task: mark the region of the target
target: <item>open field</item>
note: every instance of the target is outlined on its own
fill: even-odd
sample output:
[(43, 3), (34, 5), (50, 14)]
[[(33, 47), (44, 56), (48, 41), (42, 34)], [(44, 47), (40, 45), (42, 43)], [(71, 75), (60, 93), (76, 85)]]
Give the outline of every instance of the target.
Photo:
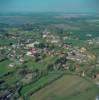
[(13, 71), (15, 68), (8, 67), (8, 66), (10, 62), (9, 60), (4, 60), (6, 61), (2, 61), (0, 64), (0, 75), (4, 74), (5, 73)]
[(96, 87), (95, 87), (93, 83), (89, 82), (89, 81), (84, 79), (77, 76), (65, 75), (67, 76), (65, 76), (51, 84), (42, 89), (30, 97), (30, 100), (95, 100), (95, 98), (97, 94), (97, 92), (98, 92)]
[(22, 88), (21, 93), (23, 96), (27, 96), (30, 92), (34, 92), (34, 91), (38, 90), (38, 88), (42, 87), (55, 79), (61, 75), (62, 74), (56, 75), (58, 74), (50, 74), (48, 75), (43, 77), (38, 80), (37, 82), (33, 83), (30, 84)]
[(28, 63), (25, 64), (28, 66), (30, 66), (30, 69), (38, 69), (36, 68), (43, 70), (47, 68), (47, 66), (51, 63), (49, 62), (54, 63), (57, 59), (57, 57), (56, 56), (52, 57), (54, 56), (48, 56), (50, 57), (45, 57), (47, 58), (43, 59), (39, 62), (38, 63), (34, 61), (33, 60), (28, 62)]

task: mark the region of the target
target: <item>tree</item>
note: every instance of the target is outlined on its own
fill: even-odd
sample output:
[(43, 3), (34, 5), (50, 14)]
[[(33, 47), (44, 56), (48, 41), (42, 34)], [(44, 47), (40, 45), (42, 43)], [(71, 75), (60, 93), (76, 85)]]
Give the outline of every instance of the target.
[(76, 67), (74, 65), (70, 65), (72, 66), (69, 66), (69, 70), (71, 71), (75, 71)]
[(47, 68), (48, 71), (53, 71), (53, 67), (54, 65), (53, 64), (49, 64)]

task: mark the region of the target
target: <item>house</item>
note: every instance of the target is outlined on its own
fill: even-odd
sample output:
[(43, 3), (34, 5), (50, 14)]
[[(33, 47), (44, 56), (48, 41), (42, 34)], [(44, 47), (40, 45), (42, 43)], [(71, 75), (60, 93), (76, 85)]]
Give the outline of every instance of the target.
[(82, 47), (80, 50), (81, 54), (82, 53), (86, 52), (86, 48)]
[(34, 48), (30, 48), (30, 51), (32, 54), (33, 55), (37, 53), (37, 50)]
[(56, 40), (52, 40), (51, 43), (58, 43), (60, 41)]
[(96, 78), (98, 81), (99, 79), (99, 73), (97, 73)]
[(29, 43), (31, 44), (27, 44), (26, 47), (29, 48), (34, 47), (34, 43)]
[(28, 56), (32, 56), (32, 52), (29, 51), (25, 54)]
[(10, 63), (12, 64), (7, 65), (10, 67), (14, 67), (14, 64)]
[(28, 50), (26, 54), (28, 56), (32, 56), (37, 53), (37, 50), (34, 48), (30, 48), (29, 52)]
[(0, 50), (4, 49), (3, 46), (0, 46)]
[(22, 58), (19, 59), (20, 63), (24, 63), (24, 59)]
[(85, 72), (83, 71), (82, 73), (82, 77), (85, 77)]
[(42, 37), (44, 38), (47, 38), (47, 35), (45, 34), (44, 33)]
[(43, 33), (42, 37), (45, 38), (47, 38), (50, 32), (49, 33), (46, 29)]

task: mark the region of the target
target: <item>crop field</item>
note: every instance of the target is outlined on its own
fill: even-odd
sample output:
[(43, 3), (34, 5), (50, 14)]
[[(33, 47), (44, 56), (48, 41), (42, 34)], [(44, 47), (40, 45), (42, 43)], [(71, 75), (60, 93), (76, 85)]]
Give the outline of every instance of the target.
[(95, 98), (98, 92), (98, 90), (95, 86), (94, 84), (87, 80), (79, 77), (77, 76), (68, 75), (64, 76), (60, 79), (49, 85), (37, 92), (30, 97), (30, 100), (95, 100)]
[(62, 74), (50, 74), (48, 75), (47, 75), (39, 79), (37, 82), (29, 84), (29, 85), (23, 87), (21, 91), (21, 93), (23, 96), (27, 96), (29, 93), (34, 92), (37, 90), (39, 90), (37, 89), (44, 86), (55, 79), (61, 75)]

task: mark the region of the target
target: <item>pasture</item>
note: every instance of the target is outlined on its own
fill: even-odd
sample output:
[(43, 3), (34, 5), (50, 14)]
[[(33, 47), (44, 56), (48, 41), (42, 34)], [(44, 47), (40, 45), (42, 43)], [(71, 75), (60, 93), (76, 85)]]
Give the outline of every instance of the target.
[(47, 86), (34, 94), (30, 97), (30, 100), (95, 100), (95, 98), (98, 92), (99, 92), (97, 88), (94, 84), (94, 83), (80, 77), (76, 76), (68, 75), (66, 75), (64, 76), (58, 80)]

